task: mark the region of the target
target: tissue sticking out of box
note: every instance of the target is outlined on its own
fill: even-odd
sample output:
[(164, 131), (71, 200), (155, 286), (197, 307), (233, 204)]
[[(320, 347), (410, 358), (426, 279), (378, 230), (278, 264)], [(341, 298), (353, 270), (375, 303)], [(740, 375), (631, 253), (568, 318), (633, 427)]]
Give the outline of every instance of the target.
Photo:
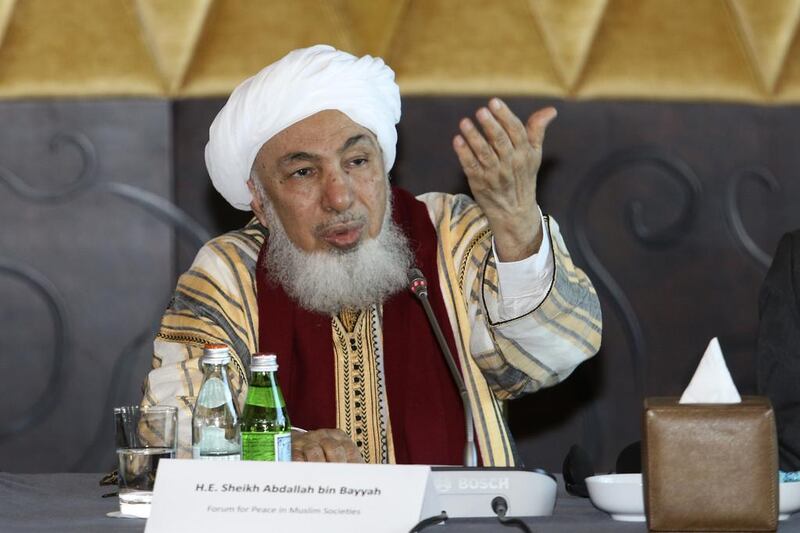
[(724, 359), (718, 339), (714, 337), (710, 342), (689, 384), (680, 399), (680, 403), (741, 403), (741, 398), (731, 376)]

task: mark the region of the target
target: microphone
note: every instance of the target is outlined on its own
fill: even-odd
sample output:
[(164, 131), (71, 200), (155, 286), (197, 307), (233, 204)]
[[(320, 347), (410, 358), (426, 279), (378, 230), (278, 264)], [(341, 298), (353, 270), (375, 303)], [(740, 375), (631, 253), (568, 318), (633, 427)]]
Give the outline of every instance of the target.
[(555, 477), (539, 469), (530, 470), (518, 467), (438, 467), (432, 466), (420, 517), (440, 517), (443, 510), (448, 518), (475, 517), (502, 517), (502, 521), (510, 521), (512, 517), (551, 516), (555, 506), (557, 487)]
[(464, 467), (442, 467), (432, 466), (429, 481), (423, 500), (420, 518), (432, 517), (425, 524), (450, 518), (469, 517), (499, 517), (498, 512), (506, 511), (502, 519), (507, 522), (518, 516), (551, 516), (555, 506), (557, 487), (555, 477), (540, 469), (527, 469), (520, 467), (477, 467), (477, 451), (474, 440), (474, 422), (467, 392), (464, 382), (429, 303), (427, 281), (420, 270), (414, 268), (409, 271), (409, 289), (421, 302), (460, 395), (464, 409), (466, 426), (466, 440), (464, 454)]
[(409, 271), (409, 283), (408, 288), (421, 303), (452, 376), (461, 397), (465, 415), (466, 437), (464, 452), (464, 466), (471, 467), (477, 467), (477, 451), (474, 440), (474, 421), (466, 388), (461, 375), (428, 300), (428, 290), (427, 281), (421, 270), (412, 267)]

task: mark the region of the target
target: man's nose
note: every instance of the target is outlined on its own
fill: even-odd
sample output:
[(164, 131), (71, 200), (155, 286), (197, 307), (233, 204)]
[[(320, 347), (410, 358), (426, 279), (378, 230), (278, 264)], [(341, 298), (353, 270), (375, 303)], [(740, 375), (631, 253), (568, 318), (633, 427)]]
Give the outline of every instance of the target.
[(341, 168), (336, 168), (328, 172), (325, 177), (323, 184), (323, 208), (337, 212), (346, 212), (352, 205), (354, 200), (354, 196), (351, 177)]

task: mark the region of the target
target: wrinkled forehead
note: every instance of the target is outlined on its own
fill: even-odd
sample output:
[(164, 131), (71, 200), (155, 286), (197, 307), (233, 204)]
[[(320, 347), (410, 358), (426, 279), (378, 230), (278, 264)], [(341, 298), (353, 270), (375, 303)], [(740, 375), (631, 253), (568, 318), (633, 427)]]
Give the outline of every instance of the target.
[(264, 143), (261, 147), (254, 162), (254, 166), (266, 163), (265, 158), (273, 161), (284, 157), (288, 154), (297, 153), (305, 153), (319, 155), (331, 155), (353, 146), (369, 148), (380, 154), (381, 150), (377, 137), (374, 132), (354, 121), (343, 112), (336, 110), (325, 110), (313, 114), (283, 129)]

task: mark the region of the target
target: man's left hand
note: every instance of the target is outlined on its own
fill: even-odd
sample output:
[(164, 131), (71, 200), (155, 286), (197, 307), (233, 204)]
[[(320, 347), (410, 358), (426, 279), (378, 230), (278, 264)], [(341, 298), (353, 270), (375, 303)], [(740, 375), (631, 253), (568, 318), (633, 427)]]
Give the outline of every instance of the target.
[(544, 108), (532, 114), (525, 126), (501, 99), (493, 98), (487, 107), (482, 107), (476, 114), (480, 129), (468, 118), (462, 119), (459, 124), (461, 134), (454, 137), (453, 146), (468, 180), (474, 198), (486, 216), (494, 236), (497, 257), (500, 261), (509, 262), (525, 259), (538, 251), (542, 241), (542, 229), (536, 197), (537, 174), (542, 160), (542, 147), (547, 126), (557, 114), (553, 107)]
[(341, 429), (327, 428), (304, 432), (292, 431), (292, 461), (311, 462), (330, 462), (363, 463), (364, 459), (353, 441)]

